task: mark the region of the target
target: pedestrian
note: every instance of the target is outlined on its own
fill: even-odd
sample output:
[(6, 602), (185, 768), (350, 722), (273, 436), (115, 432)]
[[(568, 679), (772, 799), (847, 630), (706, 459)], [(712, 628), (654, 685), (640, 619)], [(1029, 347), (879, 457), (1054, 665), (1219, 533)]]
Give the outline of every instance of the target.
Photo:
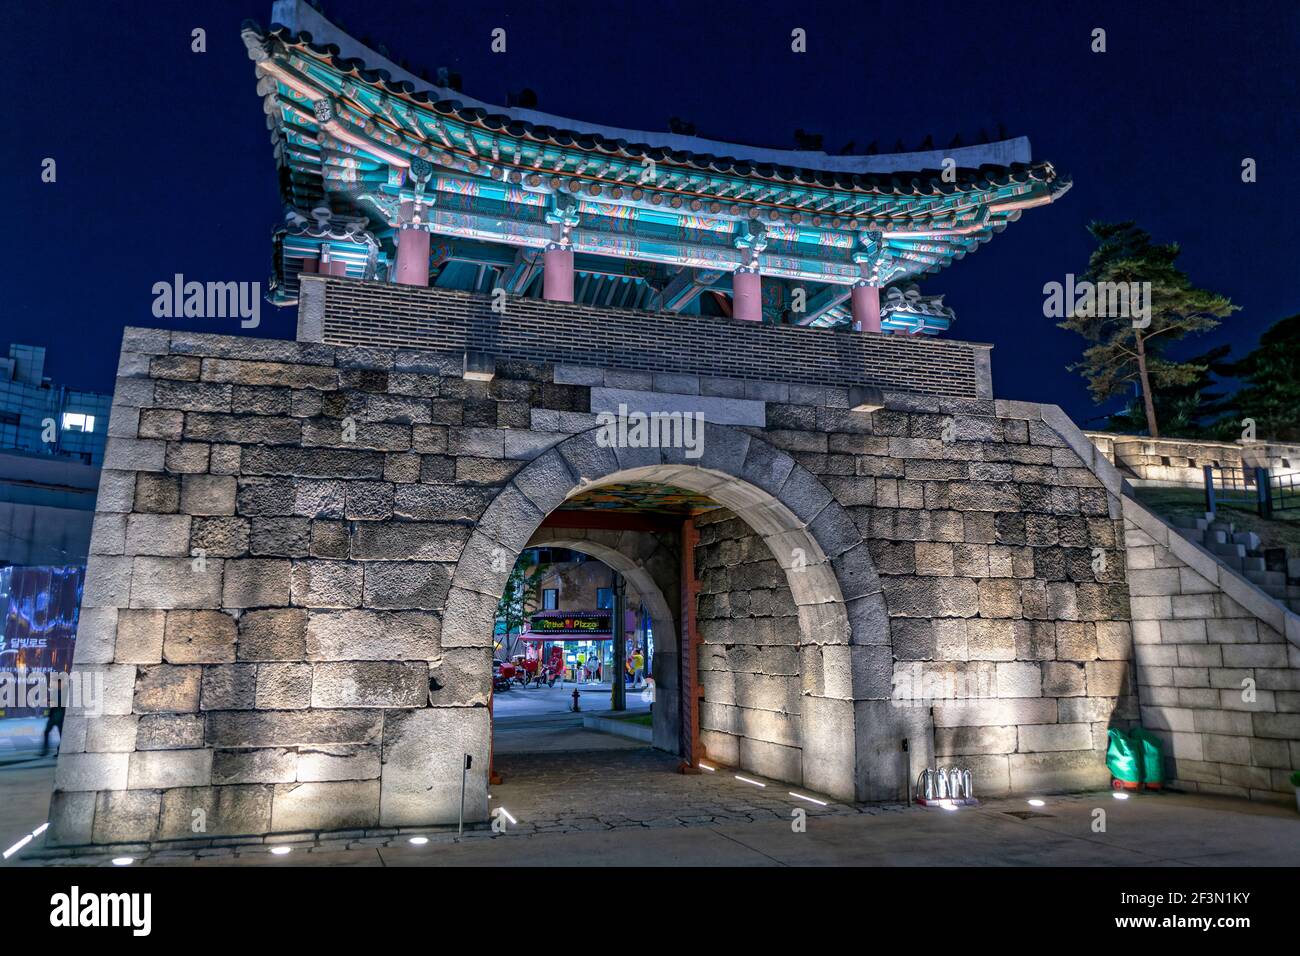
[(634, 687), (640, 688), (643, 684), (644, 658), (640, 650), (636, 649), (633, 654), (632, 659), (634, 676), (633, 681)]
[(66, 712), (66, 707), (59, 706), (50, 708), (43, 734), (42, 758), (49, 752), (49, 740), (52, 729), (58, 728), (60, 737), (60, 746), (62, 739), (62, 729)]

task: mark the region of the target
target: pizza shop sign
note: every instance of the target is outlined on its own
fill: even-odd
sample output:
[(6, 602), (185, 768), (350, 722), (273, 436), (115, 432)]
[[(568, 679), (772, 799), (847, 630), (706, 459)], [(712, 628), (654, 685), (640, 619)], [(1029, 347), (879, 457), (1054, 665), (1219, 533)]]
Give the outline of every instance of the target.
[(553, 616), (536, 615), (532, 617), (530, 629), (534, 635), (592, 635), (609, 633), (609, 616), (601, 614), (582, 614), (578, 613)]

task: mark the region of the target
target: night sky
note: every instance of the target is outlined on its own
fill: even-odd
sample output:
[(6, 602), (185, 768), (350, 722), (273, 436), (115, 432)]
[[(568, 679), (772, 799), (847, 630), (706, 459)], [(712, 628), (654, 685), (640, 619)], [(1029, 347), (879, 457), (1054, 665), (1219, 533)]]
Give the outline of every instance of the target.
[[(924, 286), (957, 310), (954, 337), (992, 343), (996, 395), (1062, 404), (1081, 425), (1098, 415), (1077, 375), (1065, 371), (1083, 343), (1042, 316), (1042, 284), (1084, 271), (1091, 245), (1084, 226), (1091, 220), (1135, 219), (1159, 240), (1183, 244), (1182, 265), (1197, 283), (1227, 294), (1242, 307), (1221, 329), (1178, 350), (1188, 355), (1229, 340), (1241, 356), (1274, 321), (1300, 311), (1297, 271), (1300, 3), (1064, 3), (681, 2), (421, 3), (325, 0), (324, 13), (355, 36), (367, 35), (416, 68), (459, 70), (466, 94), (501, 104), (510, 90), (532, 87), (547, 113), (660, 132), (674, 115), (689, 120), (705, 138), (792, 148), (795, 128), (821, 133), (830, 152), (850, 141), (892, 152), (897, 139), (913, 150), (930, 134), (941, 148), (959, 133), (968, 145), (984, 130), (1030, 137), (1034, 155), (1073, 175), (1075, 188), (1052, 206), (1028, 211), (1019, 223)], [(244, 17), (268, 25), (271, 2), (7, 2), (0, 12), (0, 45), (6, 76), (0, 191), (7, 222), (0, 236), (0, 348), (14, 340), (48, 347), (47, 373), (63, 384), (110, 391), (123, 325), (156, 325), (238, 334), (234, 321), (153, 319), (151, 285), (180, 271), (187, 279), (267, 282), (271, 232), (281, 221), (274, 164), (252, 67), (238, 33)], [(292, 338), (296, 311), (263, 305), (261, 334)], [(490, 53), (490, 31), (507, 29), (508, 53)], [(805, 28), (809, 53), (790, 52), (790, 31)], [(1107, 29), (1108, 53), (1089, 50), (1094, 27)], [(1258, 160), (1258, 183), (1240, 181), (1244, 157)], [(207, 29), (207, 53), (189, 50), (194, 27)], [(45, 157), (57, 160), (57, 183), (40, 182)]]

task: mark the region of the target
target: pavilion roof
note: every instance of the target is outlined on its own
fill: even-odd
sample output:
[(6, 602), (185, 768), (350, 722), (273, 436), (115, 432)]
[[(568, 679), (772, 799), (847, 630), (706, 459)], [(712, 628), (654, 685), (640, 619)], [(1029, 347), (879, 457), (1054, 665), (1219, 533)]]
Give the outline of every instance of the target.
[[(757, 241), (763, 274), (842, 287), (865, 275), (882, 287), (936, 273), (1018, 219), (1023, 209), (1052, 202), (1072, 184), (1047, 161), (951, 165), (990, 151), (954, 148), (948, 169), (853, 171), (768, 161), (780, 151), (735, 146), (737, 156), (681, 148), (684, 137), (646, 133), (646, 142), (535, 121), (540, 113), (469, 104), (342, 53), (338, 43), (317, 43), (310, 32), (244, 23), (243, 39), (254, 61), (281, 176), (287, 224), (276, 233), (275, 300), (288, 304), (296, 299), (297, 274), (311, 250), (326, 242), (349, 276), (368, 278), (387, 274), (401, 203), (428, 202), (430, 231), (458, 242), (539, 250), (549, 240), (555, 222), (581, 223), (574, 246), (581, 255), (621, 257), (726, 277)], [(825, 306), (806, 324), (825, 324), (843, 298), (833, 288)], [(844, 158), (789, 151), (802, 161), (841, 165)], [(917, 322), (915, 331), (940, 331), (949, 319)], [(1028, 156), (1024, 142), (1003, 154)], [(516, 262), (523, 283), (529, 270)], [(343, 35), (351, 49), (366, 49)]]

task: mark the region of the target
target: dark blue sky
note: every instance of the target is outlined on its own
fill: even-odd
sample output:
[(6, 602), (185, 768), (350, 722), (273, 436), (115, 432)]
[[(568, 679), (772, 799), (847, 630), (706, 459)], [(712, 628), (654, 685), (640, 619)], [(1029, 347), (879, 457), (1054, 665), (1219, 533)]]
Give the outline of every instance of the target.
[[(955, 337), (992, 342), (997, 395), (1060, 403), (1081, 423), (1098, 414), (1078, 376), (1066, 371), (1082, 342), (1042, 317), (1042, 285), (1083, 271), (1091, 245), (1084, 228), (1091, 219), (1135, 219), (1162, 241), (1178, 240), (1190, 276), (1244, 306), (1218, 332), (1188, 345), (1187, 353), (1229, 340), (1241, 355), (1272, 322), (1299, 311), (1296, 160), (1300, 153), (1300, 3), (1002, 3), (695, 2), (421, 3), (325, 0), (325, 15), (419, 67), (459, 69), (466, 93), (495, 103), (524, 86), (537, 91), (541, 110), (614, 125), (663, 131), (673, 115), (691, 120), (707, 138), (792, 146), (795, 128), (821, 132), (830, 150), (850, 141), (914, 148), (929, 134), (944, 147), (958, 131), (969, 144), (983, 128), (1030, 136), (1035, 155), (1074, 175), (1074, 190), (1049, 208), (1030, 211), (1002, 235), (928, 284), (957, 311)], [(271, 232), (281, 219), (274, 166), (254, 75), (238, 33), (243, 18), (269, 23), (270, 2), (10, 2), (0, 14), (0, 45), (8, 83), (0, 158), (0, 197), (9, 220), (0, 235), (0, 345), (19, 340), (49, 347), (47, 373), (66, 384), (109, 390), (123, 325), (154, 325), (151, 286), (180, 272), (195, 280), (267, 280)], [(261, 333), (291, 338), (295, 312), (266, 306)], [(235, 333), (234, 324), (181, 320), (170, 326)], [(788, 37), (795, 26), (807, 30), (809, 53), (791, 54)], [(489, 52), (490, 31), (508, 30), (508, 53)], [(1258, 160), (1258, 183), (1241, 183), (1242, 158)], [(1089, 51), (1094, 27), (1107, 29), (1108, 53)], [(44, 157), (57, 159), (57, 184), (39, 181)], [(207, 29), (208, 52), (189, 51), (194, 27)]]

